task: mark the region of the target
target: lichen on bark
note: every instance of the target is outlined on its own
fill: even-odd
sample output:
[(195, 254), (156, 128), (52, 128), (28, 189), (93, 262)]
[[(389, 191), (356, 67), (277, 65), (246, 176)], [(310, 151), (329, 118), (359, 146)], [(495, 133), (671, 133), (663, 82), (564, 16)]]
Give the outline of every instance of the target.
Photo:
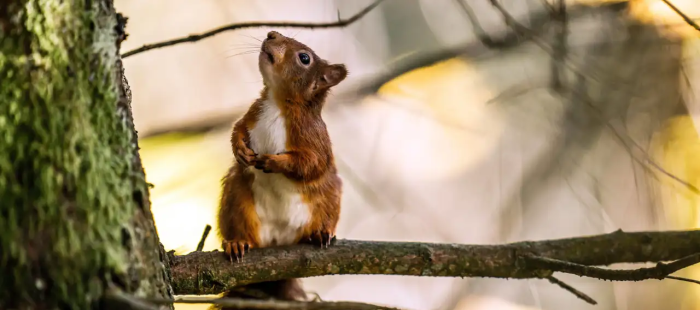
[[(138, 272), (160, 263), (158, 241), (148, 203), (148, 191), (140, 164), (130, 112), (122, 106), (124, 98), (115, 27), (117, 20), (110, 0), (94, 1), (1, 0), (0, 16), (0, 140), (0, 253), (0, 308), (93, 308), (110, 285), (143, 295), (163, 295), (166, 274), (159, 269), (155, 289), (143, 278), (154, 274)], [(133, 266), (137, 261), (144, 266)]]

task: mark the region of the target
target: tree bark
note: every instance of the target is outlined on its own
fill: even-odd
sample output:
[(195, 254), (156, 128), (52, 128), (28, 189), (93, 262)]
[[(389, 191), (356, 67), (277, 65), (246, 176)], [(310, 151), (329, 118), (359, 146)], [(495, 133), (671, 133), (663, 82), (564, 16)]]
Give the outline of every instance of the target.
[(60, 308), (83, 309), (105, 307), (105, 293), (115, 289), (138, 297), (172, 298), (168, 258), (159, 242), (150, 208), (148, 189), (138, 152), (138, 143), (130, 108), (130, 94), (119, 57), (119, 44), (124, 38), (124, 19), (116, 15), (111, 0), (82, 1), (0, 0), (0, 133), (0, 228), (0, 309), (51, 309)]
[[(625, 281), (639, 281), (645, 279), (663, 279), (670, 273), (696, 263), (699, 258), (700, 231), (635, 232), (631, 233), (619, 231), (608, 234), (564, 239), (524, 242), (496, 245), (469, 245), (405, 242), (388, 242), (339, 240), (326, 250), (310, 245), (305, 245), (252, 249), (240, 263), (228, 261), (222, 251), (196, 252), (170, 258), (173, 278), (172, 285), (177, 294), (217, 294), (237, 286), (266, 281), (329, 275), (359, 274), (420, 276), (431, 277), (491, 277), (508, 279), (547, 278), (554, 272), (564, 272), (606, 280)], [(589, 267), (622, 263), (641, 263), (675, 261), (681, 262), (678, 269), (662, 267), (629, 271), (605, 270)]]

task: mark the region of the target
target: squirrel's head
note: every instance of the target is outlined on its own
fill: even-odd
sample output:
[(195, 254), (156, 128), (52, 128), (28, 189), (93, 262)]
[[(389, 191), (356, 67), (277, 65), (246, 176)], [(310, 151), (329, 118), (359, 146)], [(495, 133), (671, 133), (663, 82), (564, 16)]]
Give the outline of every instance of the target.
[(294, 39), (286, 37), (275, 31), (270, 31), (263, 42), (259, 56), (259, 68), (266, 86), (276, 92), (281, 92), (288, 96), (298, 97), (286, 99), (302, 100), (307, 101), (324, 94), (332, 87), (344, 80), (348, 74), (344, 64), (330, 64), (316, 55), (312, 49)]

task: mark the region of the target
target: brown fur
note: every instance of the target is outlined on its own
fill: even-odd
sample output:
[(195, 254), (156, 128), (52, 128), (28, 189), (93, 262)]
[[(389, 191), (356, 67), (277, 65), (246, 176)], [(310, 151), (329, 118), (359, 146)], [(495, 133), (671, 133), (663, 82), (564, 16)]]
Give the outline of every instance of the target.
[[(330, 65), (304, 44), (271, 31), (263, 43), (259, 60), (265, 86), (261, 92), (260, 98), (253, 103), (247, 112), (234, 126), (231, 137), (232, 149), (237, 162), (223, 179), (223, 187), (218, 218), (219, 234), (224, 241), (222, 246), (228, 257), (240, 260), (248, 249), (261, 246), (258, 230), (260, 223), (256, 210), (251, 185), (255, 176), (245, 170), (250, 165), (267, 173), (280, 173), (296, 184), (303, 200), (309, 207), (311, 219), (295, 239), (294, 243), (312, 241), (323, 246), (328, 246), (335, 235), (336, 226), (339, 219), (342, 183), (337, 174), (329, 136), (321, 116), (321, 112), (329, 89), (345, 79), (347, 72), (343, 65)], [(250, 148), (250, 138), (249, 131), (256, 123), (263, 104), (268, 98), (268, 92), (273, 95), (285, 120), (287, 139), (285, 152), (278, 154), (255, 154)], [(284, 280), (253, 285), (245, 287), (262, 290), (270, 296), (284, 300), (307, 299), (297, 280)], [(307, 53), (311, 59), (310, 64), (304, 65), (299, 59), (299, 52)], [(229, 292), (228, 296), (242, 296), (234, 292)]]

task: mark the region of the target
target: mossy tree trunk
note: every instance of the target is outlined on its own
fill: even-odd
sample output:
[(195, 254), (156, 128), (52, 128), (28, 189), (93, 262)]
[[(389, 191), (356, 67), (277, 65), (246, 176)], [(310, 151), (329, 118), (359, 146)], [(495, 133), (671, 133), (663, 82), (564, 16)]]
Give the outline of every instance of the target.
[(117, 17), (111, 0), (0, 0), (0, 309), (80, 309), (99, 308), (106, 292), (114, 289), (143, 297), (171, 297), (168, 258), (159, 242), (150, 208), (148, 189), (138, 152), (138, 146), (130, 109), (130, 95), (118, 54), (119, 44), (123, 36), (123, 19)]

